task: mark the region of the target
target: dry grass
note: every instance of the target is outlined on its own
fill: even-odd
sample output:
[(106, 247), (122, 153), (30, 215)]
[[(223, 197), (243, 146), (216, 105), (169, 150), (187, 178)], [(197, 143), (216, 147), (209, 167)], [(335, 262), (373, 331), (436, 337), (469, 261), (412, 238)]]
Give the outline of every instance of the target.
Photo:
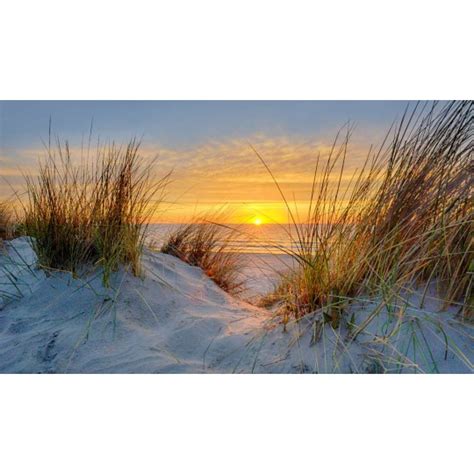
[(243, 282), (241, 276), (242, 258), (239, 254), (229, 251), (229, 243), (237, 231), (217, 222), (220, 216), (208, 216), (207, 218), (197, 219), (194, 223), (184, 224), (168, 236), (160, 251), (175, 256), (191, 265), (199, 267), (221, 288), (234, 295), (243, 291)]
[(0, 246), (2, 241), (9, 239), (13, 237), (13, 223), (14, 221), (13, 216), (12, 207), (11, 203), (7, 202), (0, 202)]
[(107, 285), (111, 274), (122, 264), (130, 268), (136, 276), (140, 271), (140, 259), (147, 225), (159, 202), (167, 179), (154, 180), (152, 173), (152, 162), (146, 163), (139, 153), (139, 142), (132, 140), (124, 147), (119, 147), (114, 144), (98, 146), (95, 157), (90, 158), (90, 150), (82, 154), (78, 163), (74, 161), (67, 141), (63, 146), (58, 140), (55, 148), (48, 146), (46, 159), (41, 162), (38, 177), (26, 176), (26, 187), (28, 199), (24, 206), (24, 232), (34, 238), (34, 247), (42, 268), (63, 270), (75, 274), (90, 264), (102, 267), (104, 284)]
[[(281, 302), (286, 323), (292, 317), (298, 319), (310, 313), (321, 312), (327, 322), (337, 328), (348, 305), (361, 294), (376, 294), (390, 299), (413, 287), (435, 282), (445, 306), (454, 303), (460, 305), (465, 316), (472, 314), (473, 247), (472, 228), (474, 220), (473, 171), (472, 162), (474, 119), (472, 102), (453, 102), (441, 108), (436, 104), (429, 110), (407, 110), (401, 121), (389, 133), (384, 143), (377, 152), (370, 151), (363, 167), (354, 173), (347, 188), (342, 185), (350, 138), (350, 130), (342, 141), (337, 137), (327, 159), (316, 159), (310, 207), (305, 224), (296, 221), (297, 213), (280, 190), (293, 224), (294, 231), (291, 236), (295, 250), (286, 250), (296, 261), (295, 269), (283, 275), (274, 297)], [(271, 171), (262, 157), (257, 153), (263, 164)], [(273, 178), (279, 190), (277, 179)]]

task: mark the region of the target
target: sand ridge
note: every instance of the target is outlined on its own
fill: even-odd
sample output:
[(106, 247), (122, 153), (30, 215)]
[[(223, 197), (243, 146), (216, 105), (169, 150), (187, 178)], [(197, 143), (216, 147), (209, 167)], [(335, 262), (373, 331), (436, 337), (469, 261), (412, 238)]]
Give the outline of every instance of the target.
[[(429, 338), (432, 355), (423, 354), (423, 347), (410, 348), (409, 341), (413, 336), (408, 329), (400, 332), (396, 343), (385, 343), (382, 339), (388, 328), (400, 323), (382, 311), (357, 339), (348, 344), (348, 330), (343, 327), (336, 329), (325, 326), (318, 341), (314, 341), (314, 319), (288, 325), (286, 332), (272, 313), (235, 298), (223, 291), (198, 268), (190, 266), (175, 257), (146, 250), (142, 258), (143, 278), (136, 278), (124, 269), (113, 274), (110, 288), (103, 288), (100, 272), (93, 272), (82, 278), (73, 278), (68, 274), (57, 272), (48, 274), (36, 268), (35, 257), (28, 239), (18, 238), (8, 244), (8, 254), (1, 257), (0, 290), (4, 296), (3, 307), (0, 313), (0, 372), (15, 373), (293, 373), (412, 371), (416, 364), (418, 372), (472, 372), (472, 328), (459, 322), (452, 314), (414, 309), (403, 327), (416, 329), (419, 321), (423, 321), (421, 337)], [(378, 304), (375, 300), (357, 308), (355, 321), (360, 324), (369, 310)], [(418, 359), (412, 364), (414, 350), (418, 350)]]

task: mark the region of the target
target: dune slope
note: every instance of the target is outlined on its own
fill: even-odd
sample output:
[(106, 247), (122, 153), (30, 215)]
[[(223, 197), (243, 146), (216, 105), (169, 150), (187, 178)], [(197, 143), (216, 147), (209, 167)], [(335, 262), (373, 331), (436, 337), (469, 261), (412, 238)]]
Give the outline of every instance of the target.
[[(348, 343), (348, 331), (344, 328), (335, 329), (325, 326), (316, 344), (310, 321), (288, 325), (286, 333), (269, 312), (234, 298), (220, 289), (198, 268), (192, 267), (171, 256), (147, 251), (142, 258), (143, 278), (135, 278), (123, 269), (112, 276), (111, 288), (104, 289), (99, 272), (77, 280), (66, 274), (56, 272), (48, 275), (36, 268), (34, 254), (27, 238), (21, 238), (8, 243), (7, 254), (0, 257), (0, 293), (2, 300), (0, 315), (0, 372), (12, 373), (265, 373), (410, 371), (429, 372), (472, 372), (472, 328), (458, 321), (451, 313), (416, 310), (401, 326), (409, 329), (398, 331), (398, 339), (387, 344), (382, 339), (388, 328), (395, 324), (392, 317), (382, 312), (355, 341)], [(362, 321), (365, 313), (378, 302), (370, 302), (358, 309), (355, 321)], [(428, 348), (409, 341), (425, 339), (429, 344)], [(423, 329), (417, 338), (418, 325)]]

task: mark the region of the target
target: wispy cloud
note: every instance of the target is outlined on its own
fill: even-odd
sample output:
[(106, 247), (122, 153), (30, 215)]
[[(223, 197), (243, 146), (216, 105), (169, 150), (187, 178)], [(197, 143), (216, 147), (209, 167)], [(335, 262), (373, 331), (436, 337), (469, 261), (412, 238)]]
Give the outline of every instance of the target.
[[(310, 191), (315, 163), (318, 154), (324, 159), (330, 153), (333, 137), (329, 136), (316, 139), (294, 136), (282, 136), (274, 137), (257, 134), (247, 137), (218, 141), (209, 141), (191, 148), (177, 148), (163, 147), (160, 143), (142, 142), (142, 155), (150, 159), (157, 156), (155, 171), (158, 177), (173, 169), (172, 182), (169, 186), (167, 200), (169, 204), (166, 212), (157, 217), (164, 221), (186, 221), (193, 213), (206, 211), (227, 203), (232, 210), (233, 219), (241, 222), (253, 214), (264, 213), (271, 214), (276, 221), (286, 220), (286, 212), (271, 177), (251, 148), (250, 144), (262, 155), (290, 200), (294, 200), (304, 206)], [(45, 156), (45, 148), (33, 149), (29, 148), (8, 153), (0, 157), (0, 175), (14, 187), (21, 186), (21, 173), (35, 174), (37, 170), (37, 159)], [(369, 149), (366, 144), (355, 141), (348, 147), (347, 174), (361, 166)], [(71, 143), (71, 155), (78, 160), (86, 151), (79, 145)], [(9, 188), (0, 182), (0, 194), (4, 196)], [(94, 156), (93, 148), (90, 156)]]

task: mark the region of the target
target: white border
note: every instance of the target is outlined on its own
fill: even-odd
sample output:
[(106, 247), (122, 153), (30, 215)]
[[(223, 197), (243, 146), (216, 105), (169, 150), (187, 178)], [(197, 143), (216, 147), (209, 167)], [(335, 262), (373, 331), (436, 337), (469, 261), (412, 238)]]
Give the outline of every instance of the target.
[[(473, 98), (472, 41), (472, 1), (306, 1), (298, 0), (180, 1), (19, 1), (1, 3), (0, 99), (449, 99)], [(173, 472), (238, 473), (247, 472), (398, 473), (466, 473), (471, 466), (473, 376), (239, 376), (40, 376), (0, 376), (0, 468), (7, 473)]]
[(472, 466), (471, 455), (473, 412), (469, 405), (474, 379), (468, 376), (282, 376), (205, 376), (55, 376), (40, 375), (36, 376), (2, 376), (1, 393), (0, 463), (3, 472), (68, 473), (192, 472), (210, 474), (254, 472), (285, 473), (293, 472), (354, 473), (467, 473)]
[(32, 99), (384, 99), (464, 99), (473, 97), (472, 34), (472, 2), (467, 0), (401, 0), (395, 1), (355, 0), (233, 0), (113, 1), (83, 0), (79, 3), (60, 0), (2, 2), (0, 40), (2, 47), (0, 83), (1, 98)]

